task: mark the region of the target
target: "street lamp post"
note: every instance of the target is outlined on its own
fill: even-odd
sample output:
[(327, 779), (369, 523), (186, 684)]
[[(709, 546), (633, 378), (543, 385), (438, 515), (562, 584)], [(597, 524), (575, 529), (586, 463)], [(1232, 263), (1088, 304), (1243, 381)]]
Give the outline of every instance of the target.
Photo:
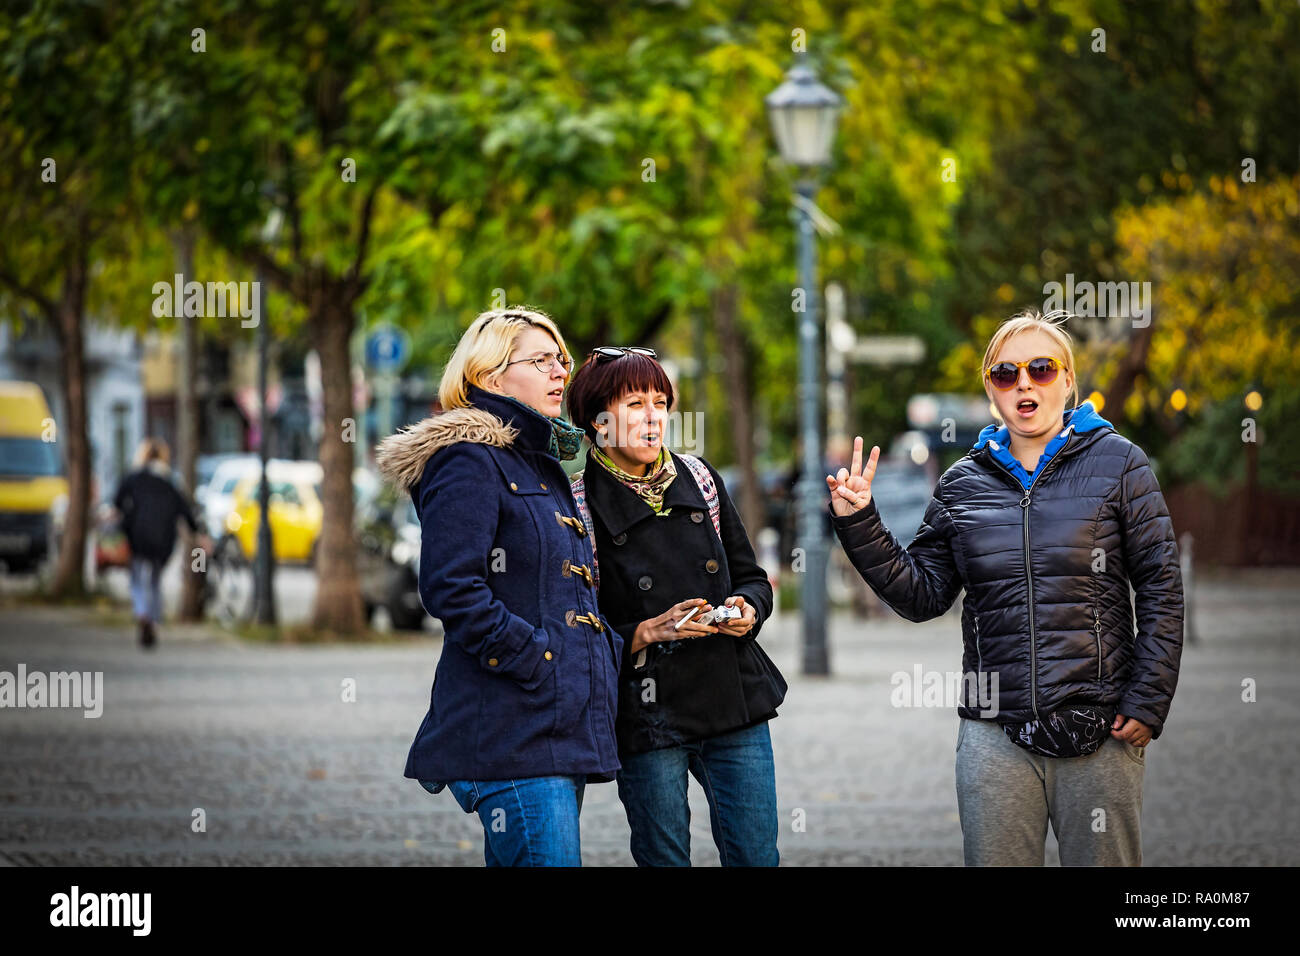
[[(274, 564), (273, 543), (269, 517), (269, 501), (270, 497), (268, 474), (270, 416), (268, 410), (268, 381), (269, 320), (266, 314), (263, 290), (265, 281), (263, 270), (259, 268), (257, 277), (258, 315), (257, 345), (258, 351), (259, 429), (260, 478), (258, 494), (259, 506), (259, 522), (255, 571), (255, 621), (259, 624), (274, 627), (278, 621), (274, 589)], [(277, 208), (273, 208), (262, 232), (262, 239), (269, 248), (277, 238), (282, 222), (282, 212)]]
[(826, 629), (827, 607), (826, 573), (828, 554), (824, 501), (825, 488), (820, 479), (824, 466), (820, 429), (821, 375), (819, 305), (814, 218), (817, 171), (828, 166), (841, 99), (820, 82), (812, 69), (800, 64), (789, 71), (784, 82), (765, 100), (782, 159), (800, 170), (793, 215), (797, 225), (799, 282), (804, 294), (804, 306), (798, 325), (800, 431), (803, 451), (802, 477), (796, 490), (798, 539), (803, 550), (805, 572), (801, 606), (803, 622), (803, 673), (810, 675), (830, 674)]

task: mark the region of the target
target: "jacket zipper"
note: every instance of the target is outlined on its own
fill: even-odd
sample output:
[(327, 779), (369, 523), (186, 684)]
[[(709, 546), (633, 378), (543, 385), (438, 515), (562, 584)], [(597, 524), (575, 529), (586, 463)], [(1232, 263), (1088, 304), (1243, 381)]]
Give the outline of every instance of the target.
[[(1035, 719), (1041, 719), (1037, 708), (1036, 653), (1036, 633), (1034, 601), (1029, 514), (1032, 492), (1037, 483), (1046, 475), (1061, 458), (1073, 436), (1073, 431), (1066, 441), (1045, 467), (1043, 471), (1031, 481), (1030, 485), (1024, 492), (1019, 504), (1022, 511), (1023, 548), (1028, 597), (1028, 613), (1030, 630), (1031, 668), (1031, 704)], [(994, 458), (994, 462), (1015, 481), (1014, 475)]]
[(982, 653), (980, 639), (980, 634), (978, 616), (976, 612), (973, 616), (975, 631), (975, 635), (977, 651), (977, 679), (981, 675), (983, 670), (982, 665)]
[(1099, 608), (1094, 607), (1094, 618), (1095, 622), (1094, 626), (1098, 659), (1098, 682), (1100, 687), (1102, 680), (1102, 657), (1101, 634), (1101, 625)]

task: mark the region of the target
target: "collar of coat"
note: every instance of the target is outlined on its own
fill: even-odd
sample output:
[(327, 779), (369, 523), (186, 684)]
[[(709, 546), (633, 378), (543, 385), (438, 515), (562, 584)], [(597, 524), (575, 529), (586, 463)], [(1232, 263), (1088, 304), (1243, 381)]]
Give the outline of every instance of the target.
[[(1091, 444), (1108, 430), (1113, 430), (1113, 425), (1098, 414), (1089, 400), (1063, 413), (1063, 429), (1046, 445), (1033, 474), (1029, 473), (1010, 452), (1009, 431), (1005, 425), (990, 424), (983, 429), (971, 453), (996, 460), (1017, 479), (1023, 488), (1028, 489), (1051, 460), (1059, 453), (1065, 456), (1076, 453)], [(1078, 433), (1079, 440), (1070, 445), (1070, 436)]]
[(381, 476), (398, 487), (411, 491), (422, 477), (428, 460), (441, 449), (460, 442), (473, 442), (500, 448), (516, 448), (521, 450), (547, 452), (552, 431), (551, 422), (544, 416), (521, 407), (472, 384), (468, 390), (470, 406), (448, 410), (401, 429), (377, 445), (376, 463)]
[[(585, 490), (589, 509), (599, 516), (611, 535), (621, 534), (639, 521), (657, 516), (652, 508), (634, 492), (604, 468), (589, 458), (584, 471)], [(679, 456), (672, 455), (678, 476), (665, 489), (663, 511), (678, 507), (703, 511), (708, 509), (697, 483), (692, 479), (690, 471)]]

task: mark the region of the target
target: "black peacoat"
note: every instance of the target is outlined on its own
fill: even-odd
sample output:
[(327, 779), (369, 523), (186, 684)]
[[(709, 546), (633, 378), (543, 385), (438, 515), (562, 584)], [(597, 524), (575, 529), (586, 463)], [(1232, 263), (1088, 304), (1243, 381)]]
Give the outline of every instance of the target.
[[(666, 490), (662, 513), (657, 515), (640, 497), (590, 458), (584, 472), (587, 503), (594, 527), (600, 586), (598, 596), (601, 613), (624, 639), (616, 724), (620, 754), (633, 754), (680, 745), (748, 727), (775, 716), (788, 685), (757, 642), (758, 633), (773, 609), (773, 592), (766, 572), (759, 566), (743, 524), (717, 472), (705, 462), (719, 495), (720, 536), (713, 526), (704, 497), (685, 462), (673, 454), (677, 475)], [(703, 598), (716, 607), (737, 594), (755, 609), (756, 621), (750, 633), (740, 638), (722, 634), (651, 644), (641, 665), (629, 651), (636, 626), (688, 598)]]

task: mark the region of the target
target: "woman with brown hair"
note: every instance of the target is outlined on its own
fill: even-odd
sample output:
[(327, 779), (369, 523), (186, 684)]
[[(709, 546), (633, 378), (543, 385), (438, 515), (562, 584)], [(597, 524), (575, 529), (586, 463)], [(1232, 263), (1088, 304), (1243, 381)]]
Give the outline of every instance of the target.
[[(714, 838), (723, 866), (774, 866), (778, 864), (775, 772), (768, 723), (785, 697), (786, 682), (755, 639), (772, 610), (773, 592), (720, 476), (703, 458), (670, 452), (663, 444), (674, 387), (651, 349), (603, 347), (596, 350), (575, 376), (568, 397), (572, 420), (584, 429), (591, 443), (585, 470), (575, 478), (575, 496), (592, 533), (600, 609), (624, 638), (618, 698), (619, 792), (631, 829), (631, 853), (641, 866), (690, 866), (688, 774), (698, 779), (708, 801)], [(713, 623), (711, 613), (728, 615)]]

